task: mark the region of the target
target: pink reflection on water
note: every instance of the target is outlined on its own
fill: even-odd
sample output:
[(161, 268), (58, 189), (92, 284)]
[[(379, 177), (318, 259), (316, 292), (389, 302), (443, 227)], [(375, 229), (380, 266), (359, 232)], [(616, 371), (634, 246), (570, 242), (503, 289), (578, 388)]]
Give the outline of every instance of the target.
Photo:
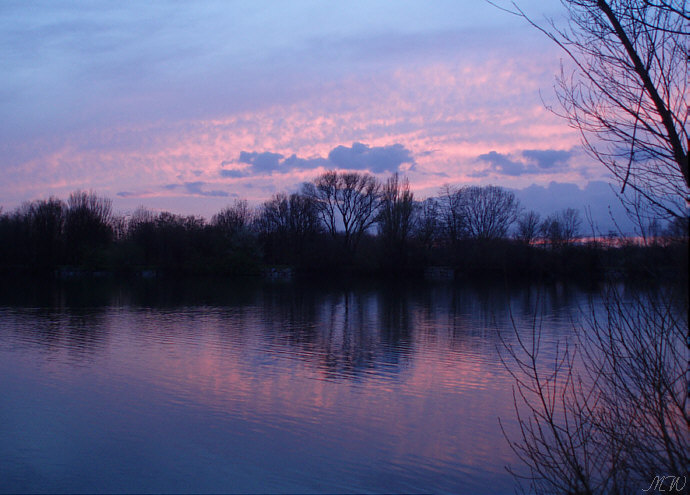
[[(349, 357), (334, 354), (333, 335), (321, 328), (308, 343), (291, 344), (260, 328), (262, 321), (253, 314), (231, 315), (211, 311), (190, 316), (185, 327), (171, 321), (171, 326), (160, 327), (159, 314), (150, 318), (140, 313), (128, 318), (126, 327), (134, 329), (111, 344), (112, 369), (133, 379), (149, 380), (151, 385), (165, 392), (173, 401), (210, 411), (214, 414), (242, 420), (255, 431), (268, 435), (275, 430), (286, 431), (311, 441), (317, 438), (345, 457), (369, 457), (372, 461), (392, 466), (424, 465), (431, 471), (465, 470), (471, 473), (477, 470), (499, 472), (514, 459), (498, 427), (498, 416), (509, 422), (513, 415), (511, 381), (498, 361), (493, 342), (474, 336), (454, 341), (437, 328), (417, 329), (408, 344), (397, 350), (383, 342), (376, 325), (369, 325), (352, 334), (345, 330), (351, 346), (365, 346), (373, 357), (361, 366), (332, 365), (332, 361)], [(112, 321), (113, 326), (122, 326), (123, 321)]]

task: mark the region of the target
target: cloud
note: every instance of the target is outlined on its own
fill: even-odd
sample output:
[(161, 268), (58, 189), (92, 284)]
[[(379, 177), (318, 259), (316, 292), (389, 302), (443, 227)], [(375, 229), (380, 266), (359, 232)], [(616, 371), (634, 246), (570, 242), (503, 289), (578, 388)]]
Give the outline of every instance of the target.
[(286, 158), (282, 154), (271, 152), (241, 151), (237, 162), (227, 161), (220, 162), (222, 167), (238, 163), (251, 165), (247, 168), (237, 169), (221, 169), (220, 176), (228, 178), (240, 178), (258, 174), (270, 174), (277, 171), (285, 173), (297, 170), (312, 170), (320, 167), (327, 168), (336, 168), (354, 170), (365, 170), (375, 173), (381, 173), (398, 171), (401, 165), (407, 163), (414, 167), (415, 161), (410, 151), (401, 144), (373, 147), (356, 142), (350, 147), (340, 145), (330, 151), (327, 158), (317, 156), (309, 158), (302, 158), (294, 154)]
[(493, 150), (486, 154), (482, 154), (477, 157), (478, 161), (489, 164), (489, 169), (480, 170), (472, 174), (473, 177), (485, 177), (491, 172), (514, 177), (533, 174), (544, 174), (561, 172), (568, 166), (571, 158), (574, 154), (573, 150), (560, 150), (548, 149), (544, 150), (528, 149), (514, 155), (499, 153)]
[(188, 193), (201, 196), (218, 197), (228, 197), (229, 193), (220, 190), (204, 191), (203, 192), (202, 187), (206, 184), (202, 181), (196, 181), (194, 182), (185, 182), (184, 185), (185, 188)]
[(570, 159), (573, 155), (573, 150), (556, 150), (548, 149), (546, 150), (525, 150), (521, 153), (525, 158), (535, 163), (539, 169), (546, 169), (559, 168), (567, 165)]
[[(221, 169), (220, 174), (222, 177), (229, 178), (241, 178), (246, 177), (251, 174), (244, 170), (232, 169)], [(222, 162), (225, 163), (227, 162)]]
[[(506, 155), (493, 151), (488, 152), (490, 153), (479, 155), (478, 160), (489, 163), (494, 171), (505, 175), (516, 176), (523, 175), (524, 173), (528, 173), (525, 164), (522, 162), (512, 160)], [(483, 173), (483, 176), (487, 175), (485, 170), (477, 173)]]
[(280, 168), (280, 160), (285, 157), (281, 154), (269, 152), (261, 152), (263, 153), (240, 151), (239, 162), (252, 165), (252, 169), (256, 172), (271, 172)]
[(154, 198), (160, 196), (160, 192), (158, 192), (151, 190), (142, 190), (138, 191), (121, 191), (116, 193), (116, 196), (127, 199), (128, 198), (138, 198), (142, 199), (147, 198)]
[(201, 188), (207, 183), (202, 181), (196, 181), (192, 182), (185, 182), (181, 184), (169, 184), (162, 187), (167, 190), (184, 189), (188, 194), (196, 196), (213, 197), (228, 197), (230, 196), (229, 192), (218, 190), (205, 191)]
[(297, 170), (301, 169), (303, 170), (314, 169), (319, 167), (323, 167), (327, 168), (333, 165), (326, 158), (317, 157), (306, 159), (297, 157), (296, 154), (293, 154), (284, 160), (282, 164), (285, 168), (292, 170)]
[(320, 167), (324, 167), (328, 168), (334, 165), (326, 159), (320, 157), (310, 158), (300, 158), (295, 153), (285, 159), (283, 154), (268, 152), (253, 152), (241, 151), (237, 162), (228, 161), (224, 161), (220, 164), (223, 167), (237, 163), (249, 164), (251, 167), (227, 169), (223, 168), (219, 171), (221, 176), (227, 178), (242, 178), (260, 174), (265, 174), (269, 175), (275, 172), (287, 173), (294, 170), (308, 170)]
[(338, 167), (347, 169), (368, 170), (374, 173), (393, 172), (398, 170), (403, 163), (415, 164), (410, 152), (401, 144), (397, 144), (379, 147), (371, 147), (358, 142), (354, 142), (351, 147), (339, 146), (333, 149), (328, 155), (328, 159)]

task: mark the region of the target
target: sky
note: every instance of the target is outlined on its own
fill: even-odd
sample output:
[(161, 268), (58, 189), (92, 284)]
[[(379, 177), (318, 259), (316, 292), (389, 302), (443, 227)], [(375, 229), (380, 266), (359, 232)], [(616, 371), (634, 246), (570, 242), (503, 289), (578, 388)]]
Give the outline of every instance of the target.
[[(239, 198), (256, 205), (280, 191), (291, 192), (327, 169), (367, 171), (383, 179), (397, 171), (407, 176), (417, 199), (434, 196), (442, 185), (497, 185), (515, 190), (525, 206), (546, 214), (558, 208), (589, 206), (604, 233), (611, 227), (609, 208), (620, 211), (604, 168), (582, 152), (578, 133), (545, 107), (556, 103), (552, 86), (564, 60), (557, 47), (524, 21), (479, 0), (382, 1), (200, 1), (109, 2), (3, 0), (0, 7), (0, 204), (7, 212), (25, 201), (54, 195), (65, 199), (74, 189), (91, 190), (113, 199), (115, 210), (126, 214), (139, 206), (208, 217)], [(559, 2), (520, 0), (520, 5), (537, 19), (561, 15)]]

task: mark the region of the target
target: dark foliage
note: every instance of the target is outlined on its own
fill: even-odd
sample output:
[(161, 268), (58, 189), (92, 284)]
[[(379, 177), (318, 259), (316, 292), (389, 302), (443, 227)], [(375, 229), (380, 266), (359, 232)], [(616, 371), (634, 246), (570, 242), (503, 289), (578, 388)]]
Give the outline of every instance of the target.
[(141, 207), (125, 218), (113, 215), (110, 200), (89, 192), (74, 192), (66, 203), (56, 198), (27, 202), (11, 213), (0, 214), (0, 269), (5, 273), (73, 273), (174, 274), (254, 275), (269, 266), (292, 266), (300, 275), (323, 278), (355, 276), (422, 277), (428, 267), (447, 267), (459, 278), (552, 280), (565, 278), (591, 282), (610, 276), (617, 278), (675, 277), (687, 270), (687, 226), (676, 220), (664, 231), (657, 227), (640, 242), (612, 237), (584, 240), (579, 237), (581, 222), (578, 211), (571, 209), (561, 211), (541, 221), (534, 211), (518, 217), (519, 205), (509, 193), (496, 187), (444, 188), (438, 197), (416, 202), (406, 179), (394, 175), (382, 186), (371, 176), (361, 177), (365, 190), (346, 193), (375, 195), (376, 201), (370, 204), (372, 198), (359, 198), (356, 204), (366, 203), (364, 217), (351, 224), (350, 232), (345, 231), (335, 201), (333, 220), (324, 212), (329, 203), (313, 191), (325, 179), (323, 175), (303, 193), (277, 194), (255, 210), (244, 201), (237, 201), (214, 215), (209, 223), (199, 217), (149, 211)]

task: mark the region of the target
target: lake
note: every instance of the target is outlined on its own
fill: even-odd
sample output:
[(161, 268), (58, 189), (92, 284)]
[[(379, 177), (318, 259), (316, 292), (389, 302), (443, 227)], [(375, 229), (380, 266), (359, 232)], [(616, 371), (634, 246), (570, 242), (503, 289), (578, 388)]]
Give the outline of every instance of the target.
[(515, 339), (511, 316), (519, 332), (529, 332), (537, 309), (543, 326), (545, 359), (554, 352), (556, 340), (568, 339), (593, 294), (564, 285), (507, 287), (454, 284), (403, 284), (365, 283), (333, 284), (225, 282), (215, 280), (118, 282), (107, 280), (3, 284), (0, 299), (0, 492), (392, 492), (513, 493), (514, 481), (504, 466), (519, 467), (499, 425), (499, 417), (510, 435), (515, 426), (511, 377), (500, 362), (501, 338), (510, 343)]

